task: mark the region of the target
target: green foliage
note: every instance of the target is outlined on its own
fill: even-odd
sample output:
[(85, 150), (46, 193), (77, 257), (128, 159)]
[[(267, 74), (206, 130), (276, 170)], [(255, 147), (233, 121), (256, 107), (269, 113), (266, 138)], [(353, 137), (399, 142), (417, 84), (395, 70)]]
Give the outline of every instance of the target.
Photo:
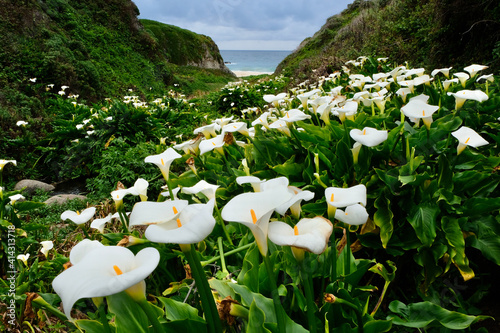
[(389, 57), (394, 64), (410, 62), (413, 66), (439, 68), (447, 66), (463, 67), (475, 63), (487, 64), (494, 70), (500, 69), (500, 63), (497, 54), (499, 34), (497, 28), (500, 23), (500, 5), (494, 1), (467, 1), (455, 0), (439, 1), (435, 0), (427, 1), (377, 1), (359, 0), (352, 3), (340, 14), (330, 17), (322, 28), (311, 37), (303, 41), (300, 47), (278, 66), (277, 72), (295, 78), (295, 83), (309, 78), (312, 70), (316, 70), (311, 76), (328, 75), (342, 64), (361, 55), (377, 57)]

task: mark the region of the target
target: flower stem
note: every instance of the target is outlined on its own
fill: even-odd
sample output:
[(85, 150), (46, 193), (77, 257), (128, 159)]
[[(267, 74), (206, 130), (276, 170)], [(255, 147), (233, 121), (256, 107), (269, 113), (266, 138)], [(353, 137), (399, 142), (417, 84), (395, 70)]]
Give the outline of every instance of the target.
[(250, 243), (240, 247), (227, 252), (221, 253), (221, 255), (210, 259), (201, 263), (202, 266), (206, 266), (207, 265), (215, 262), (221, 259), (221, 256), (224, 256), (225, 257), (244, 250), (249, 248), (255, 243)]
[(219, 251), (221, 254), (220, 258), (221, 262), (222, 272), (227, 274), (228, 272), (226, 266), (224, 254), (223, 250), (223, 246), (222, 237), (218, 237), (218, 243)]
[(225, 235), (228, 241), (231, 245), (232, 246), (234, 245), (230, 236), (226, 228), (226, 226), (223, 219), (222, 218), (221, 213), (217, 205), (217, 203), (215, 203), (215, 210), (219, 221)]
[(363, 333), (364, 330), (363, 329), (362, 312), (361, 311), (357, 306), (352, 303), (337, 297), (335, 297), (335, 303), (341, 304), (351, 308), (356, 313), (358, 324), (358, 333)]
[(317, 333), (315, 313), (316, 311), (316, 306), (314, 302), (314, 292), (313, 288), (311, 275), (307, 273), (306, 268), (304, 262), (300, 263), (301, 269), (301, 280), (304, 286), (304, 290), (306, 298), (307, 309), (306, 313), (308, 318), (309, 326), (309, 331), (312, 333)]
[(143, 300), (137, 301), (137, 302), (147, 316), (149, 320), (152, 324), (156, 333), (160, 333), (164, 332), (164, 330), (159, 321), (156, 314), (150, 305), (145, 298)]
[(103, 301), (98, 307), (99, 314), (101, 323), (103, 324), (103, 328), (105, 333), (109, 333), (111, 332), (110, 329), (107, 317), (106, 318), (105, 305)]
[(268, 256), (263, 256), (264, 261), (268, 274), (269, 284), (276, 314), (278, 332), (283, 333), (285, 332), (285, 321), (284, 310), (280, 301), (278, 289), (276, 283), (273, 266)]
[(199, 292), (208, 327), (209, 333), (218, 333), (222, 332), (222, 326), (213, 296), (202, 266), (200, 262), (199, 257), (193, 245), (180, 244), (181, 249), (186, 257), (189, 264), (197, 287)]

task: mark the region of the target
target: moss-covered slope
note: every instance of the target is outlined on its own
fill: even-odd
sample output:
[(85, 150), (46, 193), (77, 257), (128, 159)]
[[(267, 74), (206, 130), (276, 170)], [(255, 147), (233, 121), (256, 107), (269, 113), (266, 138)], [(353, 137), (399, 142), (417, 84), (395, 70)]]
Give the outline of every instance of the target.
[[(361, 55), (381, 57), (388, 57), (396, 63), (410, 62), (414, 66), (422, 66), (433, 68), (468, 65), (474, 63), (486, 64), (495, 69), (500, 69), (500, 2), (493, 0), (356, 0), (340, 14), (330, 17), (325, 24), (314, 36), (303, 41), (296, 51), (284, 60), (278, 67), (277, 72), (293, 76), (298, 80), (303, 80), (312, 75), (324, 75), (348, 60), (355, 59)], [(313, 68), (318, 70), (312, 74)]]
[[(13, 120), (24, 119), (42, 115), (44, 97), (47, 85), (54, 85), (50, 92), (56, 93), (64, 86), (69, 86), (65, 94), (79, 95), (79, 100), (90, 102), (126, 94), (130, 88), (139, 93), (162, 92), (176, 81), (176, 73), (182, 74), (186, 71), (175, 64), (204, 66), (204, 56), (209, 56), (209, 63), (214, 65), (220, 57), (217, 47), (209, 37), (198, 35), (183, 29), (171, 27), (167, 29), (162, 24), (146, 21), (147, 30), (138, 19), (139, 10), (131, 0), (0, 0), (0, 102), (0, 120), (2, 127)], [(202, 70), (200, 76), (207, 74), (211, 80), (223, 75), (226, 82), (229, 78), (228, 74)]]

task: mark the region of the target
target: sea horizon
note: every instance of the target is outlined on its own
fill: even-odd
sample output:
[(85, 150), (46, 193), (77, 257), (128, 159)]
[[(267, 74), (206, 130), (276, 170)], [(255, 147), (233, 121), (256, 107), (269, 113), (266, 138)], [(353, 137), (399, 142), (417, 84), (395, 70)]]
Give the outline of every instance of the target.
[(281, 61), (293, 51), (279, 50), (219, 50), (227, 67), (232, 71), (256, 72), (267, 73), (273, 73)]

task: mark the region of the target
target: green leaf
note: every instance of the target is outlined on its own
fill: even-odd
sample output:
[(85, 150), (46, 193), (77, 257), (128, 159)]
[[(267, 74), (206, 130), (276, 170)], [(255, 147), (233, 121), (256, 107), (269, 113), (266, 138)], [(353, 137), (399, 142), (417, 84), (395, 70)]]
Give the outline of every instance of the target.
[(500, 197), (494, 198), (484, 198), (474, 197), (467, 200), (464, 204), (464, 208), (463, 212), (469, 216), (480, 215), (488, 213), (494, 211), (498, 211), (500, 207)]
[(188, 304), (171, 299), (170, 298), (158, 297), (158, 298), (162, 303), (164, 305), (166, 314), (166, 318), (171, 321), (178, 320), (188, 319), (198, 321), (205, 322), (198, 314), (198, 310), (190, 305)]
[(250, 333), (271, 333), (271, 331), (270, 331), (264, 327), (264, 325), (266, 317), (265, 313), (256, 305), (256, 302), (252, 302), (249, 311), (249, 315), (247, 332)]
[(389, 320), (371, 320), (364, 324), (363, 328), (363, 332), (366, 333), (378, 333), (389, 332), (392, 327), (392, 322)]
[[(500, 237), (498, 233), (484, 222), (481, 220), (474, 221), (475, 235), (467, 237), (467, 243), (471, 246), (481, 251), (484, 256), (495, 263), (495, 264), (500, 265)], [(498, 223), (495, 219), (493, 223)]]
[(402, 317), (390, 314), (387, 319), (391, 319), (393, 324), (414, 328), (423, 328), (434, 322), (436, 322), (447, 328), (456, 330), (465, 329), (475, 322), (486, 319), (491, 318), (487, 316), (472, 316), (463, 314), (458, 312), (450, 311), (430, 302), (423, 302), (410, 304), (407, 306), (403, 303), (398, 301), (394, 301), (389, 304), (389, 309)]
[[(452, 257), (452, 262), (456, 265), (465, 281), (469, 280), (474, 277), (474, 273), (469, 266), (469, 262), (465, 254), (465, 242), (463, 234), (458, 220), (447, 216), (444, 216), (441, 221), (442, 228), (445, 233), (445, 236), (448, 242), (453, 248), (455, 252)], [(467, 220), (464, 217), (463, 220)]]
[(244, 258), (241, 271), (237, 279), (238, 283), (242, 284), (246, 286), (251, 290), (255, 292), (259, 292), (259, 277), (260, 257), (260, 253), (256, 244), (253, 245), (247, 252)]
[(382, 247), (386, 248), (391, 237), (394, 229), (392, 220), (394, 215), (390, 209), (390, 202), (385, 196), (381, 195), (375, 200), (374, 205), (377, 210), (374, 215), (374, 222), (380, 229), (380, 236), (382, 243)]
[(304, 168), (303, 164), (296, 163), (294, 162), (295, 158), (295, 155), (294, 155), (284, 163), (273, 167), (271, 168), (279, 174), (287, 177), (299, 175), (302, 171)]
[[(105, 332), (104, 328), (102, 323), (96, 320), (93, 320), (81, 319), (79, 320), (75, 320), (76, 325), (85, 332), (88, 333), (101, 333)], [(110, 326), (111, 330), (113, 330), (114, 326)]]
[(202, 321), (190, 319), (185, 319), (181, 320), (177, 320), (162, 324), (165, 332), (186, 332), (207, 333), (207, 324)]
[(412, 226), (421, 242), (426, 246), (430, 246), (433, 242), (436, 236), (436, 221), (439, 210), (437, 206), (432, 206), (428, 203), (424, 203), (413, 207), (407, 219)]
[(16, 202), (14, 205), (14, 207), (17, 211), (22, 212), (33, 210), (42, 207), (46, 205), (46, 204), (42, 202), (23, 201), (21, 202)]
[(112, 295), (106, 297), (109, 309), (109, 311), (115, 314), (115, 323), (117, 332), (142, 332), (147, 333), (148, 331), (149, 321), (146, 315), (139, 305), (125, 292), (120, 292), (120, 293)]

